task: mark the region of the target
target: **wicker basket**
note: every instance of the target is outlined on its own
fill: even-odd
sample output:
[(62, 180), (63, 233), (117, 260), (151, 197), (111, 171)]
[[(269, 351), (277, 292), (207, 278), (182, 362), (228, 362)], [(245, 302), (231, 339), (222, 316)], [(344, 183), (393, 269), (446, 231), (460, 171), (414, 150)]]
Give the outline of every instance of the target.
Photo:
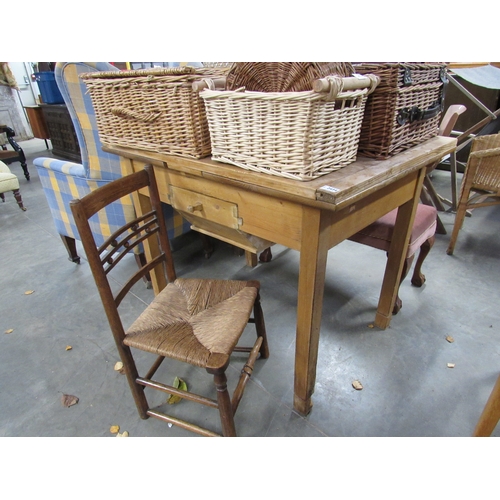
[(355, 72), (362, 74), (377, 74), (381, 81), (375, 92), (368, 97), (359, 143), (359, 153), (377, 159), (385, 159), (403, 151), (437, 135), (439, 127), (444, 98), (443, 93), (446, 80), (446, 65), (441, 63), (363, 63), (354, 65)]
[(314, 80), (329, 76), (351, 77), (354, 69), (350, 63), (338, 62), (239, 62), (232, 64), (227, 77), (227, 90), (235, 90), (243, 86), (247, 91), (270, 92), (311, 91)]
[(355, 161), (359, 136), (367, 95), (378, 84), (378, 79), (370, 74), (363, 78), (349, 78), (329, 77), (315, 81), (314, 91), (294, 92), (260, 92), (204, 90), (199, 94), (205, 102), (212, 144), (212, 159), (250, 170), (302, 181), (310, 180), (343, 167)]
[(204, 104), (198, 93), (192, 89), (192, 83), (202, 78), (213, 77), (227, 74), (227, 69), (207, 68), (178, 67), (116, 72), (103, 72), (89, 73), (81, 75), (91, 95), (95, 110), (98, 129), (102, 143), (183, 156), (202, 158), (210, 155), (211, 151), (210, 137)]

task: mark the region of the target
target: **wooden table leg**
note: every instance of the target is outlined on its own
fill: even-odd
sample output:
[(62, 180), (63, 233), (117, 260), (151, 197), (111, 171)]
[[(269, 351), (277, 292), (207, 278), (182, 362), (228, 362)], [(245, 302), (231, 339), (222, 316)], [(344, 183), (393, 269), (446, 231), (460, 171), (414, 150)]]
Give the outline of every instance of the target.
[(304, 207), (302, 225), (302, 241), (300, 253), (300, 262), (298, 294), (296, 342), (294, 394), (294, 409), (302, 415), (306, 415), (312, 410), (312, 403), (311, 398), (314, 391), (321, 319), (325, 277), (328, 250), (327, 225), (328, 214), (308, 207)]
[(407, 248), (412, 229), (414, 219), (426, 170), (424, 167), (416, 179), (415, 194), (413, 198), (399, 207), (390, 248), (386, 265), (378, 307), (375, 320), (375, 325), (383, 330), (388, 327), (390, 323), (395, 302), (398, 292), (400, 280), (406, 256)]
[(489, 437), (500, 420), (500, 376), (499, 376), (484, 408), (475, 428), (473, 436), (476, 437)]

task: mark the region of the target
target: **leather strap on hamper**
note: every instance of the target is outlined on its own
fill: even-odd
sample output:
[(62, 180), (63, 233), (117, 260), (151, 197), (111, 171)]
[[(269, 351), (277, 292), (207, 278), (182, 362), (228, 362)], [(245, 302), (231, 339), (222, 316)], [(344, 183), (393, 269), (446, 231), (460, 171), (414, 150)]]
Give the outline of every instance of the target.
[(423, 121), (428, 120), (437, 116), (442, 110), (442, 102), (438, 101), (426, 110), (421, 110), (418, 106), (414, 106), (411, 108), (404, 108), (399, 111), (396, 118), (399, 125), (404, 125), (407, 123), (411, 123), (415, 121)]

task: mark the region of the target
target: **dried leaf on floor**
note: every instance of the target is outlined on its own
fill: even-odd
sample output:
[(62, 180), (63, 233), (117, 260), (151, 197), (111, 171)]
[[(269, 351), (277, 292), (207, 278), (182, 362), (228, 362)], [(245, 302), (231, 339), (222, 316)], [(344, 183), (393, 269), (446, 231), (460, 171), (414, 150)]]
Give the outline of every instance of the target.
[(9, 329), (4, 332), (5, 334), (9, 334), (13, 332), (15, 330), (13, 329)]
[(120, 428), (118, 425), (114, 425), (110, 427), (110, 432), (113, 434), (117, 434), (119, 432)]
[(29, 295), (34, 293), (34, 290), (28, 290), (24, 292), (25, 295)]
[(68, 407), (72, 406), (78, 403), (79, 402), (79, 398), (73, 395), (63, 394), (62, 398), (62, 402), (63, 406)]
[(354, 380), (352, 383), (353, 388), (357, 390), (362, 390), (363, 388), (363, 386), (359, 380)]
[(123, 433), (118, 433), (117, 432), (116, 437), (129, 437), (129, 435), (128, 431), (124, 431)]
[(368, 324), (368, 328), (374, 328), (374, 324), (372, 323), (370, 324)]
[[(187, 391), (187, 386), (186, 382), (182, 379), (177, 377), (176, 376), (173, 383), (173, 387), (182, 390)], [(168, 405), (169, 404), (175, 404), (181, 401), (182, 398), (176, 395), (172, 394), (171, 394), (167, 400)]]
[(72, 346), (67, 345), (65, 349), (66, 351), (71, 350), (72, 350)]
[(451, 336), (447, 336), (446, 339), (449, 343), (453, 343), (454, 342), (454, 338)]

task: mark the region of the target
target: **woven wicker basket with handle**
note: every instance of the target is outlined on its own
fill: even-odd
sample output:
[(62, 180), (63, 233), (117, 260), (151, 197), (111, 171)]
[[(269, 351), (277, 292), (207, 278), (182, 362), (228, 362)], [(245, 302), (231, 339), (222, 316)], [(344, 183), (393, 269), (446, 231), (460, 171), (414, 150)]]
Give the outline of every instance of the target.
[(380, 84), (367, 100), (365, 113), (360, 136), (359, 153), (377, 159), (385, 159), (403, 151), (437, 135), (441, 117), (446, 79), (446, 65), (442, 63), (363, 63), (354, 65), (355, 72), (363, 74), (375, 74), (380, 77)]
[(98, 129), (102, 143), (196, 158), (202, 158), (210, 155), (211, 151), (210, 137), (204, 104), (198, 93), (192, 89), (192, 83), (203, 78), (214, 78), (227, 74), (228, 68), (208, 68), (177, 67), (115, 72), (95, 72), (81, 75), (91, 95), (95, 110)]
[(211, 137), (213, 159), (253, 171), (275, 175), (302, 181), (310, 180), (348, 165), (355, 160), (367, 95), (376, 87), (379, 80), (374, 75), (358, 78), (354, 77), (346, 78), (331, 76), (313, 82), (314, 90), (299, 92), (252, 92), (243, 90), (231, 91), (204, 90), (199, 94), (205, 102)]

